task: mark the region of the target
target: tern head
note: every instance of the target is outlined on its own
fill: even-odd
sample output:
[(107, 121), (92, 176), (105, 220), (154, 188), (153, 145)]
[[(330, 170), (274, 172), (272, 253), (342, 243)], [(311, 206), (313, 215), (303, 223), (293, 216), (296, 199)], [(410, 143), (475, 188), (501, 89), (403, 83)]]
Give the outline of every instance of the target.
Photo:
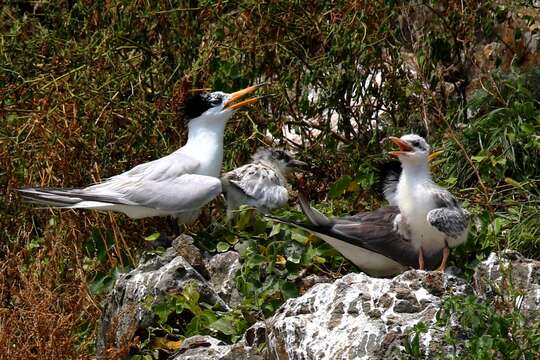
[(287, 175), (292, 172), (296, 168), (308, 165), (304, 161), (297, 160), (288, 152), (282, 149), (270, 148), (271, 149), (261, 148), (256, 151), (256, 153), (251, 157), (256, 161), (263, 161), (272, 164), (273, 167), (279, 170), (282, 174)]
[(240, 108), (256, 102), (260, 97), (256, 97), (250, 98), (237, 102), (236, 101), (253, 92), (257, 89), (265, 84), (254, 85), (232, 93), (226, 93), (221, 91), (217, 91), (209, 93), (199, 93), (188, 97), (184, 105), (184, 112), (188, 125), (195, 124), (207, 125), (211, 126), (214, 124), (223, 124)]
[(394, 137), (387, 138), (399, 147), (399, 151), (391, 151), (390, 154), (394, 156), (398, 157), (402, 164), (405, 163), (427, 163), (430, 158), (430, 145), (421, 136), (414, 134), (407, 134), (400, 138)]

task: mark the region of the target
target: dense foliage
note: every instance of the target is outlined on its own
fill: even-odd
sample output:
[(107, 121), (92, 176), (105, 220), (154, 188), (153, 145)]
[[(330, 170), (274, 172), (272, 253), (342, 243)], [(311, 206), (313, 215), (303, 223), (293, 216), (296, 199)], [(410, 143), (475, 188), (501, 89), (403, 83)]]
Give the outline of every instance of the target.
[[(9, 359), (91, 357), (100, 303), (118, 271), (131, 269), (155, 232), (173, 234), (173, 228), (165, 219), (130, 220), (121, 215), (87, 212), (36, 210), (22, 204), (14, 189), (26, 185), (55, 186), (81, 186), (178, 149), (185, 139), (180, 103), (188, 88), (234, 90), (257, 81), (270, 81), (269, 98), (259, 107), (236, 116), (227, 128), (225, 170), (245, 162), (255, 148), (271, 141), (294, 149), (312, 168), (292, 188), (306, 190), (324, 213), (338, 215), (381, 206), (377, 182), (377, 164), (386, 157), (380, 140), (388, 135), (418, 132), (444, 154), (432, 166), (437, 181), (451, 189), (475, 216), (468, 243), (453, 252), (452, 262), (467, 274), (477, 261), (493, 250), (512, 248), (540, 260), (539, 212), (540, 150), (540, 71), (535, 68), (539, 58), (532, 38), (539, 32), (540, 15), (528, 2), (465, 1), (319, 1), (144, 1), (8, 1), (0, 10), (0, 345)], [(155, 310), (160, 323), (154, 338), (178, 339), (196, 333), (208, 333), (233, 342), (251, 322), (270, 316), (283, 301), (302, 292), (295, 282), (300, 273), (317, 273), (337, 277), (355, 268), (318, 239), (244, 213), (236, 224), (226, 224), (219, 201), (190, 230), (201, 247), (213, 254), (235, 247), (244, 261), (236, 284), (246, 298), (242, 306), (226, 314), (199, 304), (196, 288), (172, 296)], [(150, 357), (163, 345), (149, 336), (131, 351)], [(487, 319), (500, 319), (496, 309), (482, 306)], [(279, 214), (292, 218), (301, 216), (292, 207)], [(472, 331), (493, 332), (487, 328), (472, 327)], [(533, 326), (516, 320), (511, 326)], [(492, 346), (508, 346), (497, 339)], [(484, 349), (480, 343), (466, 349)]]

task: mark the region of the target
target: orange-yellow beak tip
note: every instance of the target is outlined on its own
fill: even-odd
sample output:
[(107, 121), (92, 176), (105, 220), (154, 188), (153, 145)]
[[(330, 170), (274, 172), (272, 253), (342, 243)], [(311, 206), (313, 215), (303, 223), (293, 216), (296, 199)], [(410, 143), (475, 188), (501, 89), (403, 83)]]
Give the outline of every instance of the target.
[(253, 85), (241, 90), (231, 93), (229, 98), (224, 104), (224, 110), (235, 110), (241, 107), (249, 105), (257, 101), (264, 96), (251, 98), (232, 104), (236, 101), (260, 88), (260, 87), (268, 85), (268, 83), (261, 83), (259, 84)]

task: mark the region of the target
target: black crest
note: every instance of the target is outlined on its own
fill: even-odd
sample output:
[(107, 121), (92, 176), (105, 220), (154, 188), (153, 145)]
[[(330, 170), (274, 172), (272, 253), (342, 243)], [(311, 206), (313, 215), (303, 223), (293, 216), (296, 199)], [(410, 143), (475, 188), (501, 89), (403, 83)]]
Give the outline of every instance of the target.
[(189, 96), (186, 100), (183, 108), (183, 112), (187, 122), (201, 115), (213, 106), (210, 101), (208, 94), (194, 94), (196, 95)]
[(291, 156), (285, 151), (281, 149), (271, 149), (271, 153), (273, 158), (277, 160), (285, 160), (283, 161), (288, 162), (291, 160)]
[(220, 105), (223, 101), (224, 97), (222, 92), (214, 92), (212, 93), (208, 93), (196, 94), (188, 97), (184, 103), (183, 112), (187, 122), (188, 122), (192, 119), (197, 118), (210, 108)]

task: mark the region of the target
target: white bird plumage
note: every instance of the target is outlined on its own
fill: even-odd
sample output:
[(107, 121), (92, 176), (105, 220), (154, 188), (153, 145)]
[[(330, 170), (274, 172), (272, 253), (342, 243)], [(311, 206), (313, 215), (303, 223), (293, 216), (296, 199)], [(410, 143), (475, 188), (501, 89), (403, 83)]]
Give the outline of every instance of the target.
[(401, 149), (390, 153), (399, 158), (402, 166), (402, 170), (393, 200), (400, 210), (400, 214), (395, 220), (401, 234), (412, 241), (413, 246), (418, 250), (420, 267), (423, 268), (423, 252), (432, 253), (444, 249), (441, 271), (445, 267), (448, 254), (448, 248), (457, 246), (467, 240), (470, 214), (460, 206), (454, 196), (447, 190), (439, 186), (433, 181), (429, 167), (430, 146), (423, 138), (415, 134), (408, 134), (399, 138), (389, 137)]
[(19, 189), (24, 199), (30, 202), (42, 205), (63, 208), (78, 208), (119, 211), (134, 219), (155, 216), (176, 216), (181, 223), (189, 223), (198, 216), (200, 208), (220, 194), (222, 189), (219, 178), (223, 156), (223, 139), (226, 122), (238, 108), (255, 102), (258, 98), (252, 98), (236, 103), (232, 102), (256, 90), (259, 86), (252, 86), (231, 94), (216, 92), (191, 96), (186, 102), (185, 111), (188, 122), (188, 140), (184, 146), (165, 157), (139, 165), (123, 173), (104, 180), (103, 182), (83, 188), (75, 189), (45, 188), (29, 188)]
[(282, 207), (287, 204), (288, 200), (287, 177), (294, 168), (306, 164), (293, 158), (291, 154), (281, 149), (259, 149), (252, 157), (253, 161), (226, 173), (221, 177), (223, 192), (226, 198), (227, 204), (227, 215), (230, 220), (234, 211), (242, 205), (247, 205), (256, 208), (259, 212), (267, 213), (274, 209)]

